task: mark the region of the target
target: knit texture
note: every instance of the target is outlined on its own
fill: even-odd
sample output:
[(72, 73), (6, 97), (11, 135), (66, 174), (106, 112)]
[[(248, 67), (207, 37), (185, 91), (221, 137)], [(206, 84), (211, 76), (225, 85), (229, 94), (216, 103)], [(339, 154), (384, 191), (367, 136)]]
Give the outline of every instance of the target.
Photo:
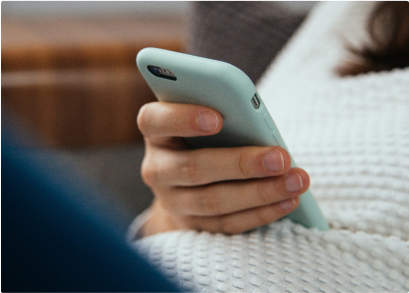
[(191, 231), (178, 231), (158, 234), (135, 241), (135, 247), (172, 280), (186, 290), (210, 292), (375, 292), (408, 292), (409, 285), (409, 68), (342, 78), (337, 76), (334, 70), (345, 56), (345, 38), (353, 43), (365, 39), (364, 28), (366, 17), (373, 7), (371, 3), (332, 2), (319, 4), (261, 79), (258, 90), (299, 166), (305, 169), (311, 176), (311, 190), (332, 228), (327, 232), (307, 229), (286, 219), (243, 234), (231, 236)]

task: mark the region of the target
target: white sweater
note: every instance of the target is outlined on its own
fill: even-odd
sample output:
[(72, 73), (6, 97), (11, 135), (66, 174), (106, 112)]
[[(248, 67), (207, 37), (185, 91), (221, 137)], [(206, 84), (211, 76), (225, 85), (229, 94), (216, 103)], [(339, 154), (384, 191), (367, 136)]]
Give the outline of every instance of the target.
[(358, 292), (409, 291), (409, 68), (387, 72), (364, 74), (354, 77), (341, 78), (334, 73), (334, 69), (344, 58), (344, 37), (354, 43), (365, 38), (363, 26), (373, 3), (332, 2), (319, 4), (261, 80), (258, 90), (299, 166), (305, 169), (311, 176), (311, 190), (331, 226), (331, 230), (323, 232), (313, 229), (307, 229), (288, 220), (279, 221), (244, 234), (230, 236), (191, 231), (179, 231), (163, 233), (141, 239), (134, 243), (135, 247), (166, 275), (186, 290), (217, 292), (255, 292)]

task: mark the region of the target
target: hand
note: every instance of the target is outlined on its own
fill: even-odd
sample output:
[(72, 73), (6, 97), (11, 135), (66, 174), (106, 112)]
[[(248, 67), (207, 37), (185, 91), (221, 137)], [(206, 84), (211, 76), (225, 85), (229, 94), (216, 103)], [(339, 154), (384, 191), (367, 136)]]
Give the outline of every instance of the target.
[(153, 102), (143, 106), (138, 114), (137, 121), (138, 126), (144, 136), (146, 151), (142, 166), (142, 175), (144, 182), (153, 190), (154, 198), (151, 208), (151, 216), (142, 229), (142, 234), (146, 236), (161, 232), (182, 229), (191, 229), (232, 234), (244, 232), (269, 223), (281, 218), (296, 208), (299, 203), (299, 196), (309, 188), (309, 175), (301, 168), (290, 168), (291, 162), (289, 154), (281, 147), (270, 146), (266, 147), (208, 148), (192, 150), (187, 147), (182, 137), (188, 137), (212, 135), (220, 132), (223, 126), (223, 118), (217, 111), (202, 106), (157, 102)]

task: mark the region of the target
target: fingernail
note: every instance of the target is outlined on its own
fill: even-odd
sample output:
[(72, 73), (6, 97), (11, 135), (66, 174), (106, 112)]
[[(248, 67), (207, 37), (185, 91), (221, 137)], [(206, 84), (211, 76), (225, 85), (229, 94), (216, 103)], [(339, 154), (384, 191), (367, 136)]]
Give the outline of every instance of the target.
[(296, 202), (294, 198), (290, 198), (290, 199), (285, 200), (281, 202), (280, 203), (280, 207), (285, 210), (289, 210), (293, 208), (294, 207)]
[(218, 119), (217, 115), (211, 112), (203, 112), (199, 114), (197, 118), (197, 123), (200, 128), (205, 131), (211, 131), (216, 129), (218, 125)]
[(303, 184), (301, 176), (298, 173), (294, 172), (288, 176), (286, 180), (286, 184), (287, 190), (291, 192), (295, 192), (300, 190), (303, 188)]
[(275, 150), (273, 151), (268, 153), (265, 157), (263, 161), (263, 165), (269, 170), (274, 171), (282, 171), (284, 168), (284, 160), (283, 156), (280, 151)]

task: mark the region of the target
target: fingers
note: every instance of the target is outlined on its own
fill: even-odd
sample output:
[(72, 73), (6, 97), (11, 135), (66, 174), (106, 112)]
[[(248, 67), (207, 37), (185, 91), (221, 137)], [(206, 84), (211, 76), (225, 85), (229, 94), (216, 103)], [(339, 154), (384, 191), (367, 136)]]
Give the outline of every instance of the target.
[(268, 224), (281, 218), (295, 209), (299, 203), (299, 197), (295, 197), (273, 204), (246, 210), (230, 214), (212, 217), (188, 216), (177, 217), (168, 211), (155, 199), (151, 207), (151, 212), (156, 216), (151, 216), (142, 228), (144, 237), (162, 232), (183, 229), (192, 229), (200, 231), (207, 231), (215, 233), (220, 233), (233, 234), (245, 232), (258, 227)]
[(284, 174), (290, 169), (291, 163), (291, 159), (287, 151), (280, 147), (240, 147), (236, 148), (213, 148), (172, 152), (165, 150), (156, 151), (147, 156), (142, 172), (149, 185), (195, 186), (228, 180), (234, 180), (275, 176)]
[(142, 107), (137, 118), (138, 126), (144, 136), (146, 144), (146, 151), (142, 166), (142, 178), (154, 191), (156, 204), (152, 209), (154, 215), (150, 221), (151, 232), (188, 228), (233, 234), (246, 231), (279, 219), (296, 208), (299, 202), (298, 197), (308, 189), (310, 183), (308, 174), (304, 170), (297, 168), (291, 169), (291, 159), (287, 151), (279, 147), (255, 147), (187, 149), (182, 137), (190, 137), (212, 135), (220, 132), (223, 126), (223, 117), (216, 111), (203, 106), (154, 102)]
[(181, 187), (172, 189), (166, 193), (162, 193), (164, 196), (159, 196), (163, 206), (173, 213), (182, 215), (201, 216), (213, 216), (229, 214), (248, 209), (269, 205), (299, 196), (307, 190), (310, 183), (308, 174), (303, 170), (298, 168), (294, 168), (284, 175), (280, 176), (259, 179), (222, 182), (210, 185), (189, 188)]
[(223, 123), (222, 116), (215, 110), (202, 106), (160, 102), (154, 102), (144, 105), (140, 110), (137, 119), (137, 123), (140, 130), (145, 137), (189, 137), (210, 135), (218, 133), (222, 129)]
[(189, 219), (191, 228), (200, 231), (207, 231), (215, 233), (220, 233), (233, 234), (242, 233), (273, 222), (283, 217), (296, 208), (299, 203), (299, 197), (294, 197), (289, 199), (288, 199), (281, 202), (234, 213), (215, 217), (192, 217)]

